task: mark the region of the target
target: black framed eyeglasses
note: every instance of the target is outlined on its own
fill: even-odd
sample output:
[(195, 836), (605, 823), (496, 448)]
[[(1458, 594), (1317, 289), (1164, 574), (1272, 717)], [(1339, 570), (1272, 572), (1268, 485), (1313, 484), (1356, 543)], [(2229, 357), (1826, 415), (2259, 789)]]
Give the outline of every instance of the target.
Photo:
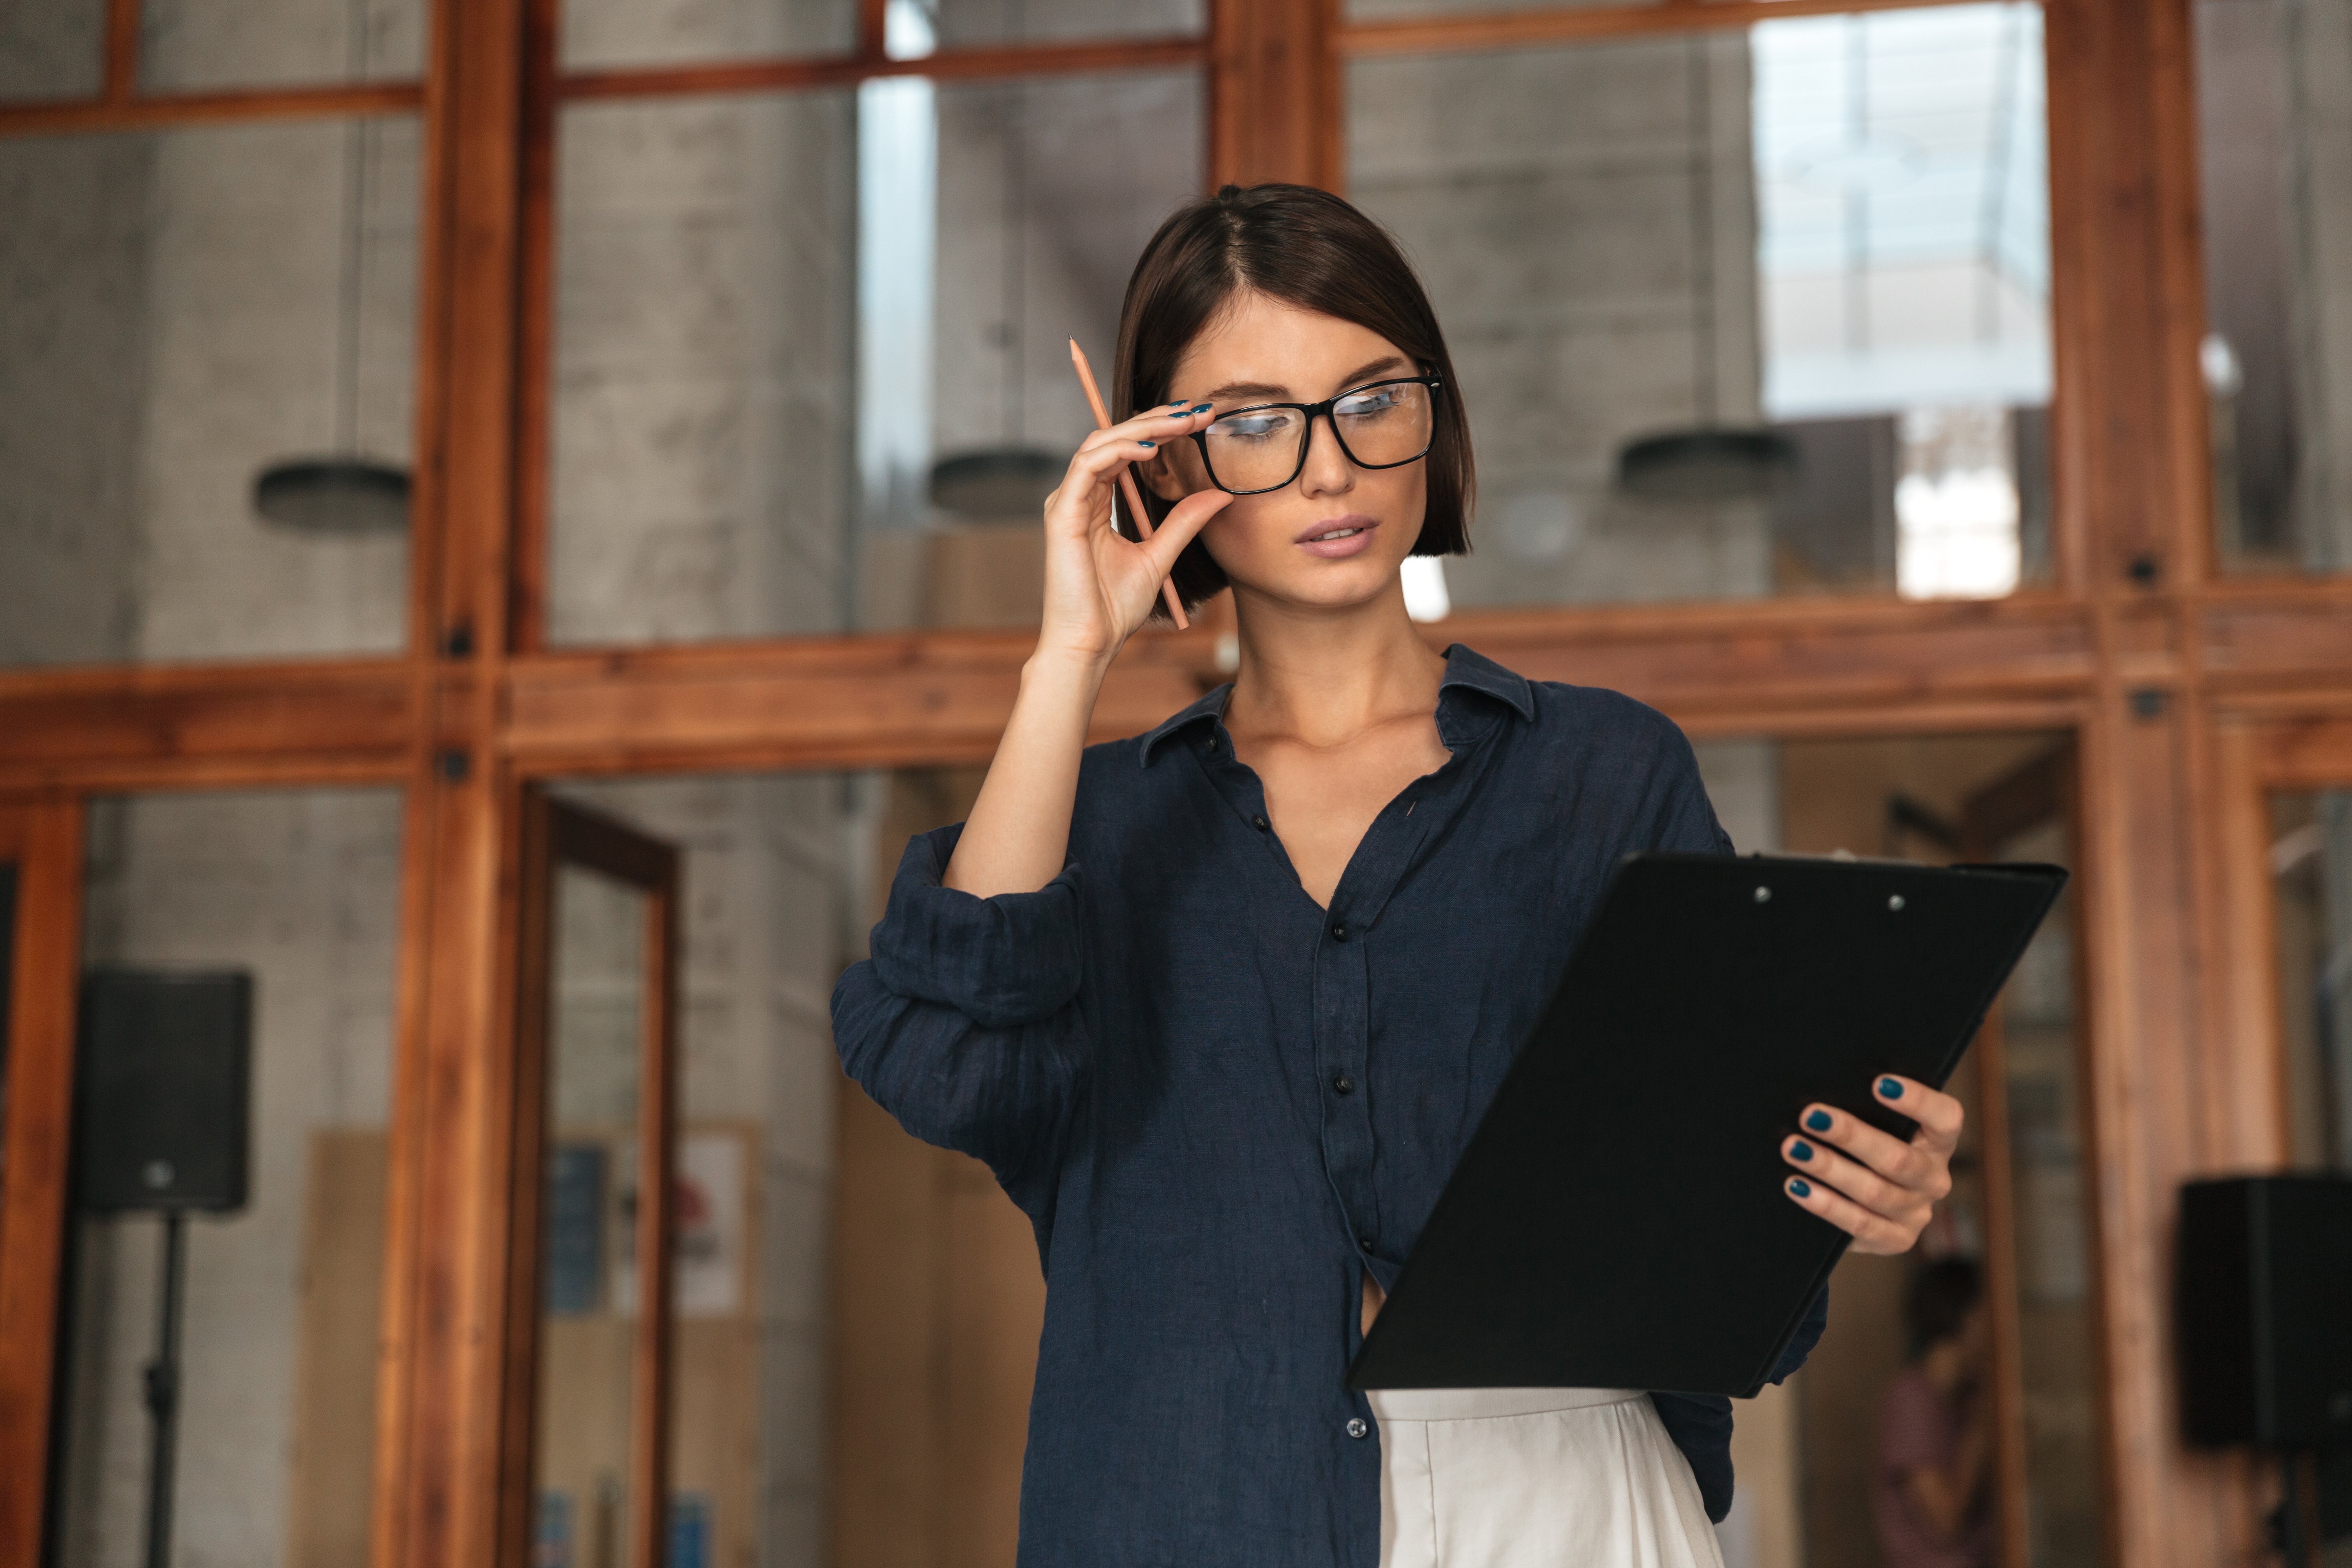
[(1201, 452), (1212, 483), (1235, 496), (1263, 493), (1286, 488), (1304, 469), (1315, 420), (1327, 416), (1342, 452), (1358, 467), (1372, 470), (1398, 468), (1423, 458), (1433, 445), (1435, 404), (1442, 378), (1428, 375), (1381, 381), (1353, 388), (1317, 404), (1265, 404), (1231, 410), (1192, 437)]

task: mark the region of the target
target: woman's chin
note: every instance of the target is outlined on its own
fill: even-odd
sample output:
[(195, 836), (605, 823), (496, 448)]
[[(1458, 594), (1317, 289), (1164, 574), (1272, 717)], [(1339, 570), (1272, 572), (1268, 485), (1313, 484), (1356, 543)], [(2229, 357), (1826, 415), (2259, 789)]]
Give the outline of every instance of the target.
[(1300, 609), (1339, 611), (1376, 605), (1398, 590), (1399, 563), (1369, 555), (1338, 560), (1286, 563), (1286, 569), (1259, 574), (1235, 575), (1234, 581), (1249, 595)]

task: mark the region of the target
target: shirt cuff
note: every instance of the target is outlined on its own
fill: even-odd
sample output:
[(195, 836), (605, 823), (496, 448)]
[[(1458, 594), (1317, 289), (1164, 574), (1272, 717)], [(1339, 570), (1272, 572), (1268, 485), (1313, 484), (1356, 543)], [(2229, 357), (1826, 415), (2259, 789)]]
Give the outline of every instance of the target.
[(942, 886), (943, 870), (961, 833), (960, 824), (912, 837), (892, 884), (886, 914), (871, 933), (870, 951), (877, 975), (893, 993), (952, 1007), (983, 1027), (1001, 1028), (1041, 1021), (1067, 1005), (1076, 994), (1082, 976), (1079, 871), (1072, 863), (1041, 890), (984, 899)]

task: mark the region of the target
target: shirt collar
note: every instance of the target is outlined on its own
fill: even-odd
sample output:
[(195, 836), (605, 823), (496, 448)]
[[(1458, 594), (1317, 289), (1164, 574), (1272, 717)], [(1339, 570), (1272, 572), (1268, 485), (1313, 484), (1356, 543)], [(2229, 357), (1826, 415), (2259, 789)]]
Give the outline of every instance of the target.
[[(1482, 694), (1512, 709), (1522, 721), (1532, 721), (1536, 713), (1531, 684), (1526, 679), (1458, 643), (1446, 648), (1446, 671), (1441, 681), (1439, 712), (1445, 713), (1449, 689), (1459, 687)], [(1140, 763), (1148, 768), (1164, 742), (1198, 724), (1219, 722), (1232, 690), (1231, 682), (1213, 689), (1187, 708), (1167, 719), (1142, 738)]]

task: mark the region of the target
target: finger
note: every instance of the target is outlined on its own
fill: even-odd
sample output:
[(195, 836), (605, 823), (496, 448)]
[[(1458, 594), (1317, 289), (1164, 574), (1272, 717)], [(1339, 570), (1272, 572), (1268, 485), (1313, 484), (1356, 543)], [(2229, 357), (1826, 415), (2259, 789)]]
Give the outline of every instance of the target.
[(1168, 576), (1184, 548), (1191, 543), (1208, 521), (1235, 499), (1229, 493), (1216, 489), (1196, 492), (1177, 503), (1142, 546), (1159, 575)]
[(1862, 1206), (1898, 1221), (1911, 1218), (1915, 1211), (1925, 1211), (1935, 1202), (1932, 1194), (1891, 1182), (1826, 1146), (1796, 1135), (1783, 1140), (1781, 1150), (1784, 1160), (1809, 1180), (1830, 1185)]
[(1954, 1097), (1897, 1074), (1884, 1074), (1874, 1081), (1873, 1094), (1881, 1103), (1917, 1121), (1922, 1133), (1929, 1135), (1933, 1145), (1947, 1154), (1955, 1149), (1965, 1121), (1965, 1107)]
[(1908, 1250), (1917, 1233), (1855, 1203), (1820, 1182), (1793, 1175), (1783, 1182), (1784, 1194), (1799, 1206), (1853, 1236), (1856, 1250), (1875, 1253), (1897, 1253)]
[(1799, 1133), (1821, 1142), (1833, 1143), (1847, 1155), (1889, 1181), (1933, 1197), (1941, 1197), (1941, 1192), (1929, 1192), (1947, 1167), (1946, 1153), (1916, 1142), (1905, 1142), (1833, 1107), (1819, 1103), (1807, 1107), (1799, 1119)]
[(1163, 440), (1202, 426), (1213, 415), (1211, 404), (1187, 403), (1158, 406), (1142, 412), (1119, 424), (1101, 427), (1088, 437), (1081, 447), (1107, 440)]

